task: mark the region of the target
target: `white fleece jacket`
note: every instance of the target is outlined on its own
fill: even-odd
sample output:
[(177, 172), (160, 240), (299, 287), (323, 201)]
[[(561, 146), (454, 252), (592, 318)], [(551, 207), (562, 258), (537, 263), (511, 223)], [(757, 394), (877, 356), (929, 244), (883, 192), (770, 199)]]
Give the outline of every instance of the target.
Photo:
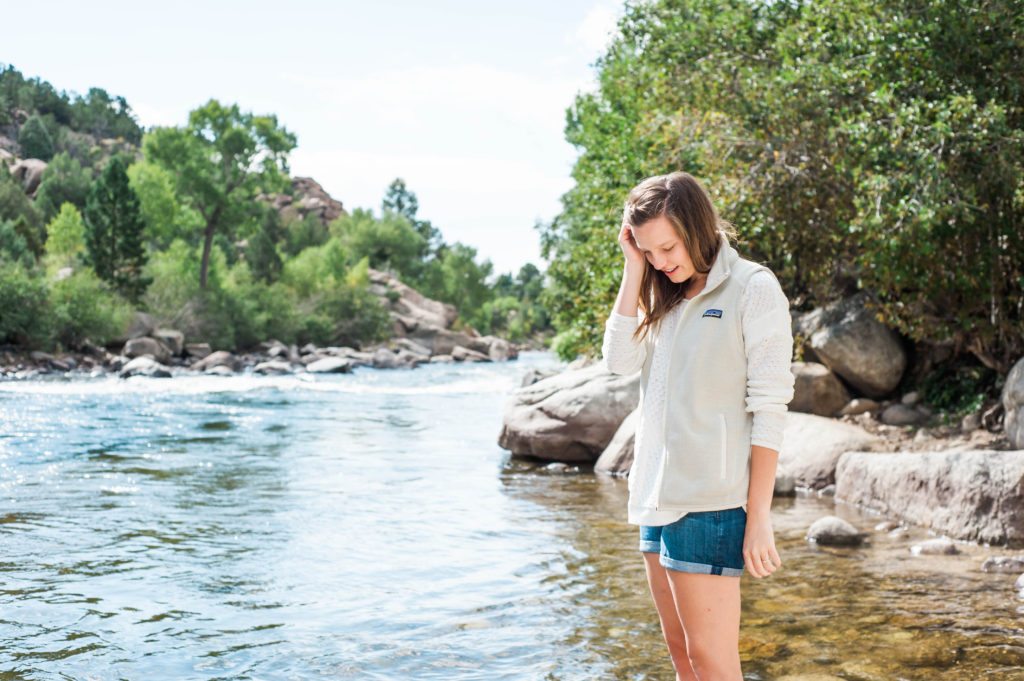
[[(667, 392), (667, 375), (670, 350), (668, 339), (672, 338), (678, 321), (689, 301), (683, 301), (665, 317), (652, 342), (634, 341), (631, 335), (641, 320), (612, 311), (606, 323), (602, 351), (603, 358), (612, 372), (622, 374), (639, 372), (649, 358), (651, 365), (635, 441), (627, 521), (633, 524), (662, 525), (670, 523), (685, 515), (686, 509), (655, 510), (659, 473), (665, 464), (664, 422), (663, 417)], [(787, 405), (792, 398), (795, 379), (791, 371), (793, 344), (788, 300), (774, 276), (764, 269), (751, 274), (741, 296), (741, 322), (746, 364), (744, 368), (746, 379), (745, 411), (752, 413), (750, 443), (776, 450), (781, 450)]]

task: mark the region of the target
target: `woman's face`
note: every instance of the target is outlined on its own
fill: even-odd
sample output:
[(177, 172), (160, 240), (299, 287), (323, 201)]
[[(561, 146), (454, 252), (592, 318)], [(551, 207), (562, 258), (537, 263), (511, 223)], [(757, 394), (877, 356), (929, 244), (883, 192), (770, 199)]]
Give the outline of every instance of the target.
[(671, 223), (665, 216), (661, 215), (631, 229), (635, 241), (638, 247), (644, 254), (648, 262), (675, 283), (683, 283), (697, 272), (681, 239), (677, 234)]

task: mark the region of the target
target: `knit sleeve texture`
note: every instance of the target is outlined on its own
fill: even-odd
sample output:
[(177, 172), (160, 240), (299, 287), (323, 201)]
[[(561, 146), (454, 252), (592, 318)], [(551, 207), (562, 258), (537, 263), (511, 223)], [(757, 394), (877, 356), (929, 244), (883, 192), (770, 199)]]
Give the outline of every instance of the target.
[(766, 270), (758, 270), (748, 281), (742, 296), (742, 326), (747, 364), (747, 382), (746, 411), (753, 413), (751, 444), (763, 446), (777, 451), (781, 449), (788, 405), (794, 396), (795, 378), (791, 366), (793, 354), (792, 325), (788, 299), (774, 274)]
[[(647, 345), (646, 338), (639, 340), (633, 339), (633, 333), (640, 322), (641, 317), (623, 315), (613, 310), (606, 321), (602, 347), (602, 357), (611, 373), (626, 375), (640, 371), (646, 359), (647, 351)], [(638, 311), (639, 316), (643, 313)]]

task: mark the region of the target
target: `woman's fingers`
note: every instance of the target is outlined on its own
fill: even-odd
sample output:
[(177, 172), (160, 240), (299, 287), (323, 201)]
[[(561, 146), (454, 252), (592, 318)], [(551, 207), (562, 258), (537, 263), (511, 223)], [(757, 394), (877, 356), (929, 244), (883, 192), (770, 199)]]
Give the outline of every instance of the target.
[(759, 578), (764, 577), (769, 575), (781, 566), (781, 561), (774, 546), (770, 546), (762, 549), (754, 549), (744, 550), (744, 558), (749, 572), (754, 576)]

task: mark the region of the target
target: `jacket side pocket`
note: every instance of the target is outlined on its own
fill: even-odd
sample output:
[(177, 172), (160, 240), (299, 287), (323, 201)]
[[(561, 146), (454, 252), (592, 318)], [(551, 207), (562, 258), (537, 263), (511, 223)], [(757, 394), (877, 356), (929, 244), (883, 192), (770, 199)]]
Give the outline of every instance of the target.
[(727, 476), (727, 425), (724, 413), (719, 413), (720, 428), (721, 432), (720, 437), (720, 478), (724, 480)]

